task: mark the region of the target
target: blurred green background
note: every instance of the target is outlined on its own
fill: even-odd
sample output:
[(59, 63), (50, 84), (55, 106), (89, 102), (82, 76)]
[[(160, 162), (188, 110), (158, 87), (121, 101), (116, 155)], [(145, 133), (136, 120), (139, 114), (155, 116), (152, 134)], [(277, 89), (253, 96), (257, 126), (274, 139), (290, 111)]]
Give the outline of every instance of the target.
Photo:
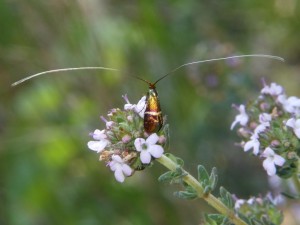
[[(220, 184), (242, 199), (260, 193), (265, 194), (269, 189), (266, 173), (262, 169), (261, 162), (245, 153), (234, 144), (240, 139), (229, 128), (237, 112), (231, 108), (232, 103), (240, 104), (256, 96), (262, 86), (261, 78), (284, 85), (288, 94), (300, 96), (299, 83), (300, 39), (300, 6), (297, 0), (273, 0), (269, 1), (253, 0), (229, 1), (202, 0), (170, 1), (99, 1), (95, 0), (77, 1), (58, 0), (46, 1), (30, 0), (26, 1), (0, 0), (0, 99), (0, 225), (67, 224), (89, 225), (98, 224), (200, 224), (202, 212), (214, 212), (202, 201), (186, 201), (175, 198), (172, 193), (180, 187), (157, 183), (157, 177), (166, 170), (158, 164), (149, 169), (137, 173), (123, 184), (117, 183), (108, 168), (98, 161), (98, 155), (88, 150), (86, 143), (90, 140), (89, 133), (97, 128), (101, 129), (105, 126), (98, 116), (105, 115), (110, 108), (123, 106), (124, 102), (121, 95), (126, 93), (133, 104), (147, 91), (147, 85), (127, 75), (134, 75), (153, 81), (181, 64), (192, 61), (241, 54), (261, 53), (278, 55), (286, 59), (285, 63), (273, 60), (257, 58), (209, 63), (186, 67), (160, 82), (157, 86), (164, 114), (168, 115), (171, 132), (171, 152), (184, 159), (187, 170), (195, 174), (197, 164), (203, 164), (210, 170), (214, 165), (219, 169)], [(11, 83), (28, 75), (50, 69), (79, 66), (103, 66), (121, 69), (121, 73), (102, 71), (85, 71), (54, 74), (34, 79), (12, 88)]]

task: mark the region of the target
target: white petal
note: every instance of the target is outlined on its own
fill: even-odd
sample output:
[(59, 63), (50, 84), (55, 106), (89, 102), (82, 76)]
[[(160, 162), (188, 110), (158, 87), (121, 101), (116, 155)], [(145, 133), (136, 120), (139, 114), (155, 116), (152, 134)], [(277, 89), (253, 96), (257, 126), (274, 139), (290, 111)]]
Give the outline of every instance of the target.
[(111, 161), (109, 165), (111, 170), (114, 171), (118, 170), (122, 170), (122, 168), (121, 164), (117, 163), (116, 161), (112, 161), (112, 163)]
[(140, 111), (138, 113), (141, 118), (144, 118), (145, 111), (146, 107), (145, 107)]
[(282, 94), (284, 90), (283, 87), (275, 83), (271, 83), (271, 84), (269, 87), (268, 85), (264, 86), (264, 87), (261, 91), (262, 94), (268, 94), (273, 96)]
[(142, 151), (140, 154), (140, 158), (142, 163), (147, 164), (149, 164), (151, 160), (151, 156), (149, 152), (145, 151)]
[(143, 150), (142, 146), (147, 142), (142, 138), (136, 138), (134, 142), (135, 147), (138, 152), (141, 152)]
[(242, 114), (240, 115), (239, 116), (239, 121), (242, 126), (245, 126), (247, 124), (248, 120), (249, 119), (247, 114)]
[(251, 205), (255, 202), (255, 198), (253, 197), (249, 199), (248, 198), (247, 202), (250, 206)]
[(297, 119), (295, 122), (295, 128), (300, 128), (300, 119)]
[(123, 162), (122, 158), (118, 155), (112, 155), (112, 160), (117, 163), (122, 164)]
[(147, 138), (146, 143), (150, 145), (152, 145), (156, 144), (159, 139), (158, 135), (155, 133), (152, 134)]
[(140, 111), (144, 109), (146, 104), (146, 96), (143, 96), (139, 101), (137, 104), (135, 110), (136, 108), (136, 112)]
[(144, 118), (144, 114), (146, 107), (146, 96), (143, 96), (137, 104), (134, 109), (136, 113), (138, 113), (141, 118)]
[(97, 153), (101, 152), (106, 147), (107, 143), (106, 141), (89, 141), (87, 145), (88, 145), (88, 148), (94, 151), (97, 151)]
[(285, 94), (281, 94), (283, 95), (279, 95), (277, 98), (277, 101), (281, 103), (283, 105), (285, 105), (286, 101), (286, 95)]
[(231, 125), (230, 129), (232, 130), (239, 121), (235, 120)]
[(110, 162), (108, 163), (110, 164), (108, 164), (111, 170), (111, 171), (115, 171), (117, 167), (116, 164), (117, 166), (116, 162), (112, 161)]
[(244, 146), (244, 150), (245, 152), (251, 150), (249, 149), (253, 148), (253, 152), (256, 156), (257, 155), (259, 151), (260, 143), (253, 135), (250, 140), (247, 142), (246, 143)]
[(260, 123), (270, 122), (272, 120), (272, 116), (271, 115), (266, 113), (263, 113), (259, 115), (259, 119)]
[(131, 110), (135, 108), (136, 106), (133, 104), (128, 103), (124, 105), (124, 110)]
[(98, 129), (96, 129), (93, 134), (93, 138), (96, 140), (101, 140), (106, 138), (107, 136), (105, 134), (105, 130), (101, 130), (101, 131)]
[(273, 95), (278, 95), (282, 94), (283, 90), (283, 87), (275, 83), (271, 83), (270, 88), (270, 94)]
[(274, 157), (274, 164), (278, 165), (279, 166), (283, 166), (284, 162), (285, 164), (285, 159), (281, 156), (276, 154)]
[(276, 154), (275, 153), (270, 147), (267, 147), (264, 151), (262, 155), (262, 156), (267, 158), (272, 157)]
[(245, 200), (242, 199), (238, 199), (235, 203), (234, 209), (235, 208), (237, 211), (241, 206), (242, 205), (245, 203)]
[(164, 151), (165, 150), (161, 147), (163, 146), (157, 145), (151, 145), (148, 150), (151, 155), (155, 158), (160, 158), (162, 155)]
[(130, 176), (132, 174), (132, 170), (130, 166), (126, 164), (124, 164), (122, 165), (122, 169), (123, 173), (127, 176)]
[(295, 124), (295, 122), (296, 122), (294, 118), (291, 118), (286, 122), (286, 126), (290, 126), (288, 127), (294, 128)]
[(253, 146), (253, 140), (251, 140), (247, 142), (246, 143), (244, 146), (244, 150), (245, 152), (250, 150)]
[(236, 116), (234, 121), (231, 126), (231, 131), (237, 123), (239, 123), (243, 126), (245, 126), (247, 123), (249, 119), (249, 118), (245, 110), (245, 106), (244, 105), (240, 105), (238, 109), (238, 111), (241, 113)]
[(106, 124), (106, 128), (109, 129), (114, 125), (114, 122), (112, 121), (107, 121)]
[(121, 183), (124, 182), (125, 178), (125, 177), (121, 168), (119, 169), (117, 169), (114, 174), (115, 177), (117, 181)]
[(260, 124), (255, 128), (254, 132), (256, 135), (266, 130), (267, 127), (271, 125), (270, 124), (269, 122), (265, 122), (265, 123)]
[(263, 162), (263, 166), (267, 172), (268, 175), (271, 176), (275, 175), (276, 173), (276, 168), (273, 161), (269, 158), (266, 158)]
[(300, 140), (300, 128), (296, 128), (298, 129), (294, 129), (294, 132), (298, 139), (299, 138)]
[(270, 92), (270, 87), (266, 85), (265, 87), (264, 85), (264, 87), (261, 91), (262, 94), (269, 94)]
[(253, 154), (256, 155), (259, 153), (260, 142), (257, 140), (256, 140), (253, 145)]
[(289, 103), (290, 104), (294, 107), (300, 107), (300, 99), (294, 96), (292, 96), (287, 99), (287, 100)]

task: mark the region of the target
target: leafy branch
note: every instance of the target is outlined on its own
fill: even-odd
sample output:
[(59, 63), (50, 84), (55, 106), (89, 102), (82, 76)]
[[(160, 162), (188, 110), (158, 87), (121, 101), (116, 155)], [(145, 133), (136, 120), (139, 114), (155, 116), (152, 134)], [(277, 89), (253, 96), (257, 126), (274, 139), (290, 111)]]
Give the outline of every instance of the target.
[(216, 168), (212, 169), (210, 176), (204, 167), (200, 165), (198, 167), (198, 179), (195, 178), (181, 167), (184, 165), (182, 160), (170, 154), (166, 154), (156, 160), (160, 163), (166, 167), (170, 170), (159, 177), (159, 181), (166, 181), (172, 183), (182, 183), (185, 187), (185, 191), (180, 191), (175, 193), (176, 196), (187, 199), (192, 199), (201, 198), (218, 211), (221, 215), (216, 216), (208, 215), (207, 219), (218, 220), (223, 219), (223, 222), (228, 221), (228, 220), (237, 225), (246, 225), (247, 223), (240, 218), (234, 211), (234, 205), (232, 197), (230, 193), (224, 188), (220, 187), (220, 197), (218, 198), (214, 196), (211, 192), (215, 189), (217, 182), (217, 177)]

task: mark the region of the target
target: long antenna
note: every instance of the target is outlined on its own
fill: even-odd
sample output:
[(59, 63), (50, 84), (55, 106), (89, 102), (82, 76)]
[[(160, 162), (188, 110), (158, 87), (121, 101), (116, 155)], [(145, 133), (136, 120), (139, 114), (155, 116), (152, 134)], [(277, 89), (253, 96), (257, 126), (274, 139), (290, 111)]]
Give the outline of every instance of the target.
[(111, 68), (103, 67), (79, 67), (77, 68), (67, 68), (57, 69), (45, 71), (28, 76), (20, 80), (13, 83), (12, 86), (15, 86), (28, 80), (36, 77), (42, 75), (54, 73), (66, 71), (84, 70), (106, 70), (115, 71), (119, 71), (119, 70)]
[(174, 69), (163, 76), (154, 82), (153, 85), (154, 86), (161, 80), (173, 73), (179, 69), (186, 66), (195, 64), (199, 64), (207, 62), (217, 61), (230, 59), (237, 58), (254, 57), (268, 58), (277, 60), (282, 61), (284, 61), (284, 59), (280, 57), (271, 55), (259, 54), (252, 54), (248, 55), (241, 55), (233, 56), (218, 58), (211, 59), (205, 60), (197, 61), (186, 63)]
[[(157, 80), (153, 83), (150, 82), (146, 80), (136, 76), (132, 76), (134, 77), (145, 82), (150, 86), (155, 87), (155, 86), (159, 81), (172, 74), (179, 69), (186, 66), (195, 64), (199, 64), (207, 62), (217, 61), (235, 58), (255, 57), (268, 58), (277, 60), (282, 61), (284, 61), (284, 59), (280, 57), (271, 55), (257, 54), (251, 54), (249, 55), (241, 55), (233, 56), (218, 58), (197, 61), (186, 63), (174, 69), (163, 76)], [(28, 80), (42, 75), (61, 72), (67, 71), (84, 70), (103, 70), (118, 71), (120, 70), (106, 67), (76, 67), (74, 68), (67, 68), (57, 69), (45, 71), (28, 76), (20, 80), (13, 83), (12, 86), (15, 86)]]

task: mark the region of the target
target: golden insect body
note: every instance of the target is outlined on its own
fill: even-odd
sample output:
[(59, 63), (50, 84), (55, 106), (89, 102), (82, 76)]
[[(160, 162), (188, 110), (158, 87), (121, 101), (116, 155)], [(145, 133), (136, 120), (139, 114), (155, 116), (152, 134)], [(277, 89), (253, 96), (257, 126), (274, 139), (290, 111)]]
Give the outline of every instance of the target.
[(162, 114), (159, 100), (157, 90), (156, 92), (155, 86), (150, 85), (149, 90), (146, 97), (146, 108), (144, 114), (144, 128), (147, 133), (153, 133), (157, 132), (162, 128), (163, 124), (163, 118)]

